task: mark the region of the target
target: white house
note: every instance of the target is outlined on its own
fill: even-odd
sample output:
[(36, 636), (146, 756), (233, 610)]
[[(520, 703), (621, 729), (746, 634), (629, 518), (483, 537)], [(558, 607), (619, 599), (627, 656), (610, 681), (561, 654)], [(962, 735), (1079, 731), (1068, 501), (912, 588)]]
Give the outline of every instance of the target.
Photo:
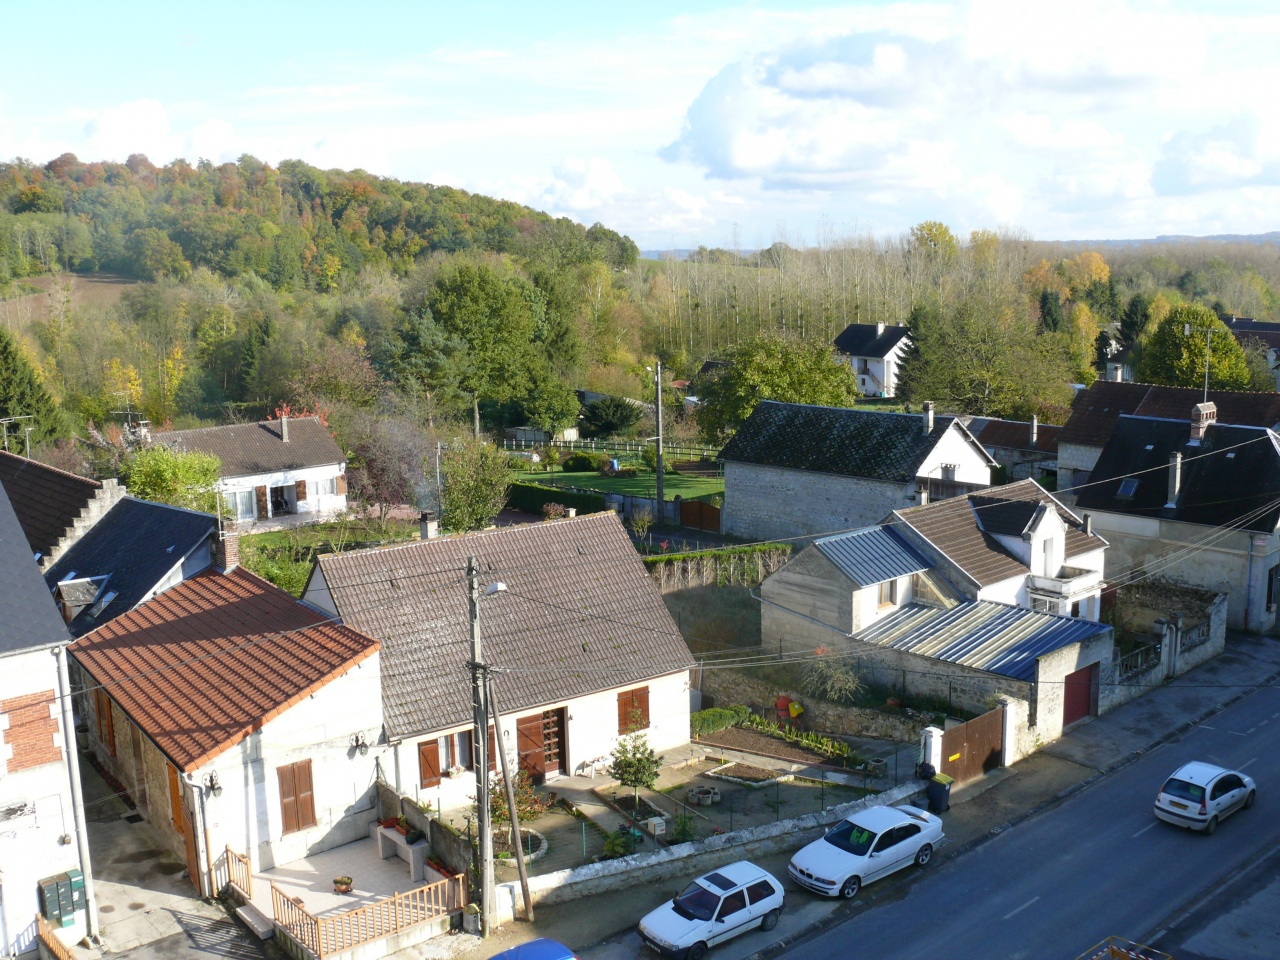
[(902, 362), (911, 346), (911, 339), (906, 326), (888, 327), (882, 322), (874, 324), (852, 324), (846, 327), (834, 341), (835, 349), (848, 359), (851, 368), (857, 377), (860, 391), (865, 397), (895, 397), (897, 390), (897, 382)]
[(989, 486), (994, 460), (956, 417), (935, 416), (931, 402), (920, 415), (761, 401), (719, 455), (726, 466), (722, 532), (747, 539), (772, 539), (823, 535), (872, 525), (896, 509), (964, 494)]
[(39, 573), (33, 554), (4, 490), (0, 489), (0, 636), (0, 952), (9, 957), (37, 951), (37, 914), (43, 914), (58, 938), (70, 945), (96, 930), (84, 810), (79, 781), (66, 654), (70, 636)]
[(382, 642), (384, 723), (392, 754), (388, 776), (398, 790), (446, 810), (470, 805), (475, 779), (462, 774), (473, 766), (469, 615), (466, 576), (470, 557), (478, 559), (484, 585), (505, 584), (505, 589), (481, 601), (478, 617), (483, 659), (492, 669), (494, 697), (503, 719), (503, 743), (511, 762), (540, 782), (565, 774), (591, 772), (603, 765), (621, 735), (642, 730), (659, 753), (689, 742), (691, 655), (616, 514), (609, 512), (319, 557), (303, 599)]
[(222, 461), (219, 488), (234, 518), (247, 524), (287, 515), (302, 515), (318, 518), (342, 512), (347, 504), (346, 458), (319, 417), (284, 417), (279, 420), (177, 431), (155, 435), (155, 440), (182, 451), (195, 451), (215, 455)]

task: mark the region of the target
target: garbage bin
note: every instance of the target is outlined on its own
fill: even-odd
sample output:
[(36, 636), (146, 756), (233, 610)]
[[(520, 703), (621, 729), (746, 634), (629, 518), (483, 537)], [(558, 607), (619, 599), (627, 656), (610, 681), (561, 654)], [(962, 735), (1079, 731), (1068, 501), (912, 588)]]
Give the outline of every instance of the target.
[(945, 774), (938, 773), (926, 784), (926, 794), (929, 812), (937, 814), (947, 811), (949, 807), (949, 797), (953, 779)]
[(925, 781), (931, 780), (937, 772), (934, 766), (927, 761), (921, 761), (916, 768), (916, 778)]

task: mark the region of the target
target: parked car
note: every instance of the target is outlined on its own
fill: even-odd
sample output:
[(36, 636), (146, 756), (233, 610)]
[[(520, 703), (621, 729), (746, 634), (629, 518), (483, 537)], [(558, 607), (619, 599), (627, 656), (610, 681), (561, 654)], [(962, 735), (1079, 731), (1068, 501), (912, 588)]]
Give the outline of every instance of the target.
[(854, 897), (862, 886), (914, 863), (924, 867), (931, 859), (935, 848), (944, 838), (941, 818), (908, 804), (899, 807), (877, 806), (856, 812), (837, 824), (822, 838), (801, 849), (789, 863), (789, 874), (796, 883), (809, 890), (827, 896)]
[(537, 938), (509, 949), (493, 956), (490, 960), (578, 960), (577, 956), (567, 947), (556, 941), (546, 938)]
[(644, 917), (639, 924), (639, 933), (646, 944), (663, 956), (680, 960), (702, 960), (710, 947), (755, 928), (770, 931), (776, 927), (786, 896), (779, 881), (766, 871), (748, 861), (740, 861), (719, 868), (691, 882), (673, 899)]
[(1250, 809), (1256, 800), (1256, 783), (1247, 775), (1211, 764), (1197, 761), (1188, 763), (1177, 769), (1162, 786), (1155, 801), (1154, 810), (1156, 817), (1163, 821), (1211, 835), (1215, 832), (1220, 821), (1239, 809)]

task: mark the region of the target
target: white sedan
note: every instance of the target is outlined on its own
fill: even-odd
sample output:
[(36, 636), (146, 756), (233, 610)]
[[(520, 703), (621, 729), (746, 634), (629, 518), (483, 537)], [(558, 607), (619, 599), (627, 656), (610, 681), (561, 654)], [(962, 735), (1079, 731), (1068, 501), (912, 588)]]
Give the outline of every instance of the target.
[(789, 875), (800, 886), (826, 896), (854, 897), (862, 886), (912, 864), (924, 866), (931, 860), (934, 849), (944, 838), (941, 818), (915, 807), (906, 805), (899, 807), (877, 806), (854, 813), (831, 829), (823, 838), (806, 846), (793, 857), (789, 865)]
[(1239, 809), (1248, 809), (1253, 806), (1256, 796), (1256, 783), (1245, 774), (1202, 762), (1190, 762), (1177, 769), (1162, 786), (1155, 801), (1154, 810), (1156, 817), (1163, 821), (1211, 835), (1216, 831), (1219, 821)]
[(677, 897), (645, 916), (639, 924), (639, 933), (646, 944), (664, 957), (686, 960), (702, 960), (709, 948), (752, 929), (771, 931), (776, 927), (786, 897), (779, 881), (766, 871), (748, 861), (739, 861), (719, 868), (691, 882)]

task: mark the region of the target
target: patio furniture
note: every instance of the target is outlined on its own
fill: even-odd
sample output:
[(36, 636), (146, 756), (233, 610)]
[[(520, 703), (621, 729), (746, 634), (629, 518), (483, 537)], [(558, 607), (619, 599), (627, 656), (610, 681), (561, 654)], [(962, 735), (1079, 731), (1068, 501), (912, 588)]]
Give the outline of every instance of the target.
[(593, 780), (598, 770), (607, 770), (610, 763), (610, 756), (601, 756), (584, 762), (584, 773)]
[(411, 881), (420, 882), (426, 878), (427, 861), (431, 852), (429, 844), (423, 839), (409, 845), (406, 838), (395, 830), (379, 826), (374, 823), (371, 833), (377, 843), (379, 857), (385, 860), (397, 855), (409, 865)]

